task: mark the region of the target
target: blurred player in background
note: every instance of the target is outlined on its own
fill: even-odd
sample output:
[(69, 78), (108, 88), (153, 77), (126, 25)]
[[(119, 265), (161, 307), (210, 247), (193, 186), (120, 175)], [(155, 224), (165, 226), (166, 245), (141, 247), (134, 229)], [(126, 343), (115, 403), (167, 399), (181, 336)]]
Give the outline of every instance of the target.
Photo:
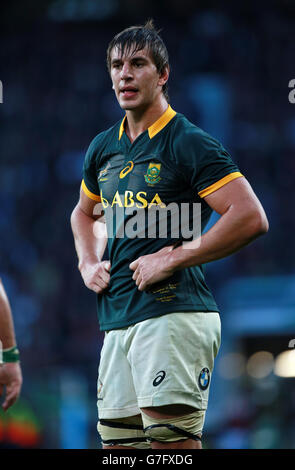
[[(202, 432), (208, 400), (213, 364), (220, 345), (220, 325), (219, 310), (204, 279), (202, 264), (219, 259), (234, 253), (268, 230), (267, 218), (261, 205), (246, 179), (240, 172), (228, 153), (218, 141), (174, 111), (168, 103), (167, 83), (169, 75), (169, 63), (167, 49), (150, 20), (146, 25), (128, 28), (120, 33), (110, 42), (107, 53), (107, 63), (114, 91), (119, 104), (126, 113), (125, 118), (106, 131), (97, 135), (91, 143), (85, 158), (80, 198), (72, 214), (71, 221), (79, 263), (79, 269), (86, 286), (97, 293), (99, 323), (105, 334), (99, 369), (98, 388), (99, 431), (104, 448), (109, 448), (200, 449)], [(181, 213), (183, 203), (201, 204), (201, 221), (203, 230), (213, 210), (222, 215), (216, 224), (200, 238), (184, 242), (184, 236), (175, 237), (169, 228), (166, 238), (150, 236), (145, 226), (140, 236), (132, 238), (122, 231), (122, 226), (127, 227), (133, 215), (127, 209), (133, 208), (146, 214), (153, 208), (167, 207), (171, 203), (176, 203)], [(102, 261), (107, 242), (110, 261)], [(116, 219), (116, 212), (124, 208), (122, 219)]]
[(6, 412), (17, 400), (20, 394), (22, 383), (22, 374), (19, 359), (19, 353), (17, 348), (12, 315), (8, 299), (3, 285), (0, 278), (0, 360), (0, 397), (4, 396), (4, 400), (2, 407)]

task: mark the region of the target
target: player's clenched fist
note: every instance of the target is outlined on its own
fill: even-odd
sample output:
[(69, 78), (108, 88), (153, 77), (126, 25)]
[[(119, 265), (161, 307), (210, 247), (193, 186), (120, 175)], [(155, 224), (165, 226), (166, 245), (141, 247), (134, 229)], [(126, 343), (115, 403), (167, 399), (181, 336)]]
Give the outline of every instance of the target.
[(108, 286), (110, 281), (110, 272), (111, 266), (110, 261), (103, 261), (99, 263), (88, 263), (82, 266), (80, 270), (83, 280), (86, 286), (87, 287), (92, 290), (98, 294), (102, 293)]
[(143, 291), (155, 283), (163, 280), (169, 277), (173, 274), (173, 270), (169, 266), (168, 259), (169, 261), (169, 255), (173, 249), (173, 246), (165, 247), (157, 252), (152, 254), (142, 256), (137, 259), (130, 264), (129, 268), (134, 271), (132, 278), (135, 282), (138, 287), (138, 291)]

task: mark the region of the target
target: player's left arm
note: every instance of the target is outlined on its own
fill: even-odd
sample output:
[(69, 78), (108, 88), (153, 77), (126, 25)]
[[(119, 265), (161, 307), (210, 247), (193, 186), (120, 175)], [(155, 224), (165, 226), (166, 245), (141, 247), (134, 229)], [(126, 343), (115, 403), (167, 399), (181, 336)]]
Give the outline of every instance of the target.
[(134, 271), (133, 278), (138, 286), (139, 290), (144, 290), (150, 285), (171, 276), (175, 271), (189, 267), (206, 263), (223, 258), (236, 252), (264, 233), (268, 232), (268, 220), (261, 204), (248, 182), (243, 176), (231, 181), (204, 198), (207, 204), (221, 216), (211, 229), (199, 238), (176, 248), (167, 247), (153, 254), (141, 257), (131, 263), (130, 268)]
[(184, 245), (174, 250), (169, 257), (169, 265), (173, 270), (177, 270), (196, 265), (206, 263), (223, 258), (236, 252), (251, 242), (255, 239), (268, 231), (269, 226), (265, 211), (246, 178), (242, 177), (231, 181), (216, 191), (215, 191), (204, 198), (208, 205), (221, 216), (208, 232), (201, 236), (201, 240), (195, 240)]

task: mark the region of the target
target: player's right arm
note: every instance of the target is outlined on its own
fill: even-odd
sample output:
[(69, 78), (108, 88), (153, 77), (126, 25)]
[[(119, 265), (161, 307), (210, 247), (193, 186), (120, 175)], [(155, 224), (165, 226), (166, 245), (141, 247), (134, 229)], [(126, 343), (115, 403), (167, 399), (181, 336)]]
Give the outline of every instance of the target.
[(75, 242), (75, 246), (78, 257), (78, 268), (85, 284), (88, 288), (99, 294), (103, 292), (108, 287), (110, 279), (110, 261), (102, 261), (107, 242), (107, 236), (106, 227), (101, 206), (101, 204), (87, 196), (81, 187), (79, 200), (71, 215), (71, 225)]

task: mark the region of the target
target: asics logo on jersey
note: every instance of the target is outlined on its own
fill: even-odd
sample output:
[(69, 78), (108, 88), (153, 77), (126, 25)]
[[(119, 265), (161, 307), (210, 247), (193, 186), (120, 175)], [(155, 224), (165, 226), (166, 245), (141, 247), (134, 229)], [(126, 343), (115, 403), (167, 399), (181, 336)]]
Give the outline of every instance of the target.
[(134, 166), (134, 163), (132, 161), (128, 161), (130, 162), (127, 162), (127, 166), (121, 170), (120, 175), (119, 174), (120, 179), (124, 178), (129, 172), (131, 172)]

